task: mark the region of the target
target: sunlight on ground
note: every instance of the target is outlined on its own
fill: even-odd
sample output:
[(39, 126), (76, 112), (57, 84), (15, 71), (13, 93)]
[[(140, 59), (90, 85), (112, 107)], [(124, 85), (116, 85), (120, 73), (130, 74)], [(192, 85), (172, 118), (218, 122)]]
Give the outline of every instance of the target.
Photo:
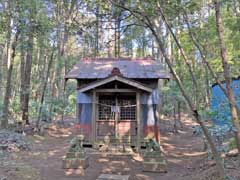
[(168, 150), (172, 150), (175, 149), (175, 146), (172, 145), (167, 143), (165, 143), (162, 145), (164, 149), (167, 148)]
[(48, 155), (52, 156), (59, 152), (59, 150), (52, 150), (48, 152)]
[(99, 160), (98, 158), (98, 162), (109, 162), (109, 159), (104, 158), (100, 158)]
[(45, 140), (45, 137), (44, 136), (34, 135), (33, 137), (37, 139), (38, 140), (43, 140), (41, 141)]
[(69, 170), (65, 170), (65, 175), (68, 176), (73, 176), (71, 175), (77, 176), (81, 176), (85, 175), (84, 169), (67, 169)]
[(34, 156), (38, 156), (42, 153), (40, 152), (33, 152), (32, 155)]
[(206, 152), (194, 152), (192, 153), (183, 153), (184, 156), (193, 157), (206, 155), (208, 153)]

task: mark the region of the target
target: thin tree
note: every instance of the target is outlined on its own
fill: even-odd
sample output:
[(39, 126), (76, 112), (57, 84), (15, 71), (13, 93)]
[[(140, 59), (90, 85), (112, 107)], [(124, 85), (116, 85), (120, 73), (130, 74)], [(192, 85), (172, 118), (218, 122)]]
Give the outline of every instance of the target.
[[(130, 12), (139, 20), (147, 26), (150, 30), (155, 38), (165, 60), (171, 73), (173, 76), (183, 96), (191, 110), (196, 120), (196, 121), (200, 126), (206, 138), (206, 139), (210, 146), (214, 159), (215, 159), (218, 172), (220, 179), (225, 179), (226, 175), (222, 160), (218, 152), (210, 134), (209, 134), (208, 130), (206, 126), (203, 122), (198, 110), (187, 93), (184, 87), (182, 82), (177, 73), (174, 69), (170, 59), (169, 58), (164, 47), (164, 43), (162, 42), (161, 35), (157, 33), (156, 28), (156, 26), (151, 20), (147, 13), (141, 9), (141, 10), (136, 9), (132, 9), (125, 6), (123, 6), (112, 1), (111, 0), (112, 3), (120, 8), (121, 8)], [(160, 4), (157, 5), (160, 6)]]

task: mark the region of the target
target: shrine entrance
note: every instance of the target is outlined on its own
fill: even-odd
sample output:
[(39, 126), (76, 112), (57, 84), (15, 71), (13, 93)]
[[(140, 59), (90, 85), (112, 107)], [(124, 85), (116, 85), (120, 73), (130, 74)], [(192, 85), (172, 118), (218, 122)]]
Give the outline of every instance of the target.
[(109, 136), (111, 140), (111, 143), (118, 143), (116, 144), (123, 143), (131, 144), (137, 141), (137, 113), (136, 96), (136, 92), (126, 93), (123, 92), (119, 93), (106, 93), (102, 92), (97, 94), (98, 101), (96, 108), (97, 113), (96, 116), (96, 139), (99, 140), (104, 138), (104, 136)]

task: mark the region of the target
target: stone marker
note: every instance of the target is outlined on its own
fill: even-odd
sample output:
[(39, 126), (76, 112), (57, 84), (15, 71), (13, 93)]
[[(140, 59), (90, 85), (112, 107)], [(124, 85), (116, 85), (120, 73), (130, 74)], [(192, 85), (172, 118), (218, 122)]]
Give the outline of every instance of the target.
[(147, 143), (147, 150), (144, 154), (143, 159), (144, 159), (143, 164), (143, 171), (149, 172), (153, 172), (166, 173), (167, 171), (167, 163), (160, 149), (160, 147), (156, 142), (151, 139), (149, 139), (149, 141)]
[(84, 137), (83, 135), (78, 135), (77, 137), (73, 139), (70, 143), (70, 147), (67, 153), (65, 158), (63, 160), (63, 168), (66, 169), (78, 169), (82, 168), (84, 169), (88, 167), (89, 165), (89, 159), (83, 147), (83, 143)]
[(129, 180), (130, 175), (129, 177), (129, 175), (121, 175), (107, 174), (102, 174), (95, 180)]

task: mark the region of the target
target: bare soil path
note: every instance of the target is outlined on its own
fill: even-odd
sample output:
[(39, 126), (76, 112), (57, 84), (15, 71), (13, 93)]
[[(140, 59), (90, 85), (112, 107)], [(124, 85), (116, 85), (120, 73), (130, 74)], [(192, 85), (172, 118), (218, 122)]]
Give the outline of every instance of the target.
[[(166, 153), (166, 157), (168, 161), (168, 173), (164, 174), (142, 172), (142, 160), (140, 156), (137, 156), (133, 158), (128, 158), (110, 159), (103, 153), (90, 154), (90, 166), (85, 170), (84, 175), (79, 175), (83, 172), (62, 170), (62, 158), (68, 150), (69, 142), (76, 133), (72, 131), (73, 127), (63, 128), (54, 127), (49, 132), (50, 134), (43, 137), (37, 136), (29, 137), (33, 143), (32, 146), (33, 148), (31, 152), (21, 152), (16, 155), (14, 161), (19, 163), (23, 163), (34, 169), (36, 172), (36, 177), (23, 178), (25, 179), (58, 180), (94, 180), (102, 173), (122, 174), (125, 175), (129, 174), (131, 180), (192, 180), (194, 168), (198, 166), (200, 161), (204, 158), (203, 145), (202, 139), (199, 137), (193, 136), (192, 127), (194, 123), (191, 119), (185, 118), (183, 121), (183, 129), (177, 134), (167, 132), (162, 134), (162, 141), (163, 147)], [(8, 180), (21, 180), (20, 175), (18, 179), (12, 170), (9, 176), (9, 171), (5, 171), (2, 169), (0, 173), (7, 173)], [(93, 153), (93, 150), (89, 149), (88, 148), (87, 153)]]

